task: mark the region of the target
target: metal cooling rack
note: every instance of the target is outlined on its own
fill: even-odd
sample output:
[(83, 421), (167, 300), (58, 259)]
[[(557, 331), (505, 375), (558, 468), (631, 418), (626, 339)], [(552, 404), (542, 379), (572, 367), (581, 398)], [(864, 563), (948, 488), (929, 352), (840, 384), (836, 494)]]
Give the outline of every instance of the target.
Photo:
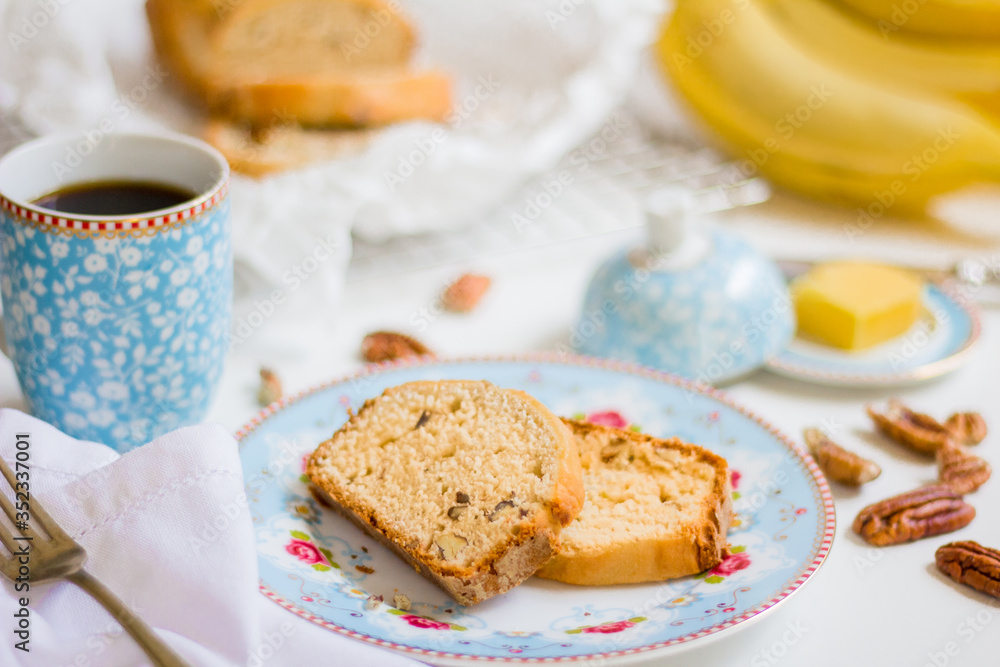
[[(623, 131), (610, 141), (596, 142), (597, 136), (581, 144), (583, 148), (567, 156), (554, 169), (530, 181), (503, 206), (461, 230), (399, 237), (377, 244), (355, 238), (352, 260), (347, 275), (347, 283), (461, 262), (643, 226), (639, 203), (644, 195), (658, 188), (672, 187), (692, 198), (694, 206), (701, 212), (719, 211), (762, 202), (771, 194), (764, 180), (745, 177), (734, 163), (727, 162), (714, 151), (682, 140), (655, 139), (636, 119), (627, 116)], [(574, 180), (528, 225), (523, 224), (525, 203), (545, 193), (543, 185), (565, 169), (574, 174)], [(581, 155), (587, 160), (587, 170), (579, 171)], [(592, 145), (602, 150), (586, 149)]]

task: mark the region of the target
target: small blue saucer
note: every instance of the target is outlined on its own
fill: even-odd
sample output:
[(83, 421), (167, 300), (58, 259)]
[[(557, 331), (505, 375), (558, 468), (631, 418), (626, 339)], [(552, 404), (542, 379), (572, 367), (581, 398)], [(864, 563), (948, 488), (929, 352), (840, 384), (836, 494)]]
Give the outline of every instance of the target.
[(843, 351), (797, 337), (767, 363), (767, 369), (782, 375), (819, 384), (845, 386), (895, 386), (915, 383), (939, 377), (960, 367), (968, 358), (981, 333), (978, 310), (970, 300), (961, 296), (952, 286), (929, 283), (924, 288), (923, 298), (924, 312), (915, 324), (904, 334), (871, 349), (855, 352)]

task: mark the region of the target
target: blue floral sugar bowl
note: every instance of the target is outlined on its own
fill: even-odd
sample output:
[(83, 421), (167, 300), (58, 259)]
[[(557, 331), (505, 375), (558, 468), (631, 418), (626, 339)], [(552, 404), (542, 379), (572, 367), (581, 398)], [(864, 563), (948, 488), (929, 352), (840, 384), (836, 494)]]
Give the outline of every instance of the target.
[(571, 336), (571, 345), (580, 353), (634, 362), (711, 384), (725, 383), (750, 373), (789, 343), (795, 332), (794, 310), (784, 277), (775, 264), (740, 239), (720, 229), (705, 229), (688, 199), (674, 191), (658, 191), (646, 203), (649, 232), (647, 246), (620, 251), (598, 269), (586, 293), (581, 317)]

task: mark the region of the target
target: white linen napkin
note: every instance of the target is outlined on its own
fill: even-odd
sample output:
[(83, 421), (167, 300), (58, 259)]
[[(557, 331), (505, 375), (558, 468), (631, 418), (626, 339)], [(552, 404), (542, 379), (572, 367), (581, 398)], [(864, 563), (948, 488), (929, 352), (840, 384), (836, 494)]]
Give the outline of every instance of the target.
[[(259, 593), (256, 551), (251, 521), (246, 506), (242, 473), (236, 441), (219, 425), (204, 425), (180, 429), (121, 456), (104, 445), (75, 440), (43, 422), (13, 409), (0, 409), (0, 455), (10, 464), (15, 460), (16, 434), (29, 434), (30, 491), (68, 533), (88, 550), (87, 570), (120, 597), (164, 639), (195, 666), (246, 665), (250, 667), (311, 664), (324, 656), (336, 656), (336, 664), (414, 665), (409, 659), (340, 636), (288, 613)], [(66, 582), (32, 585), (29, 593), (30, 633), (29, 654), (14, 648), (13, 615), (24, 592), (15, 592), (12, 583), (3, 578), (0, 607), (0, 665), (79, 666), (131, 666), (149, 664), (143, 652), (102, 607), (76, 586)]]

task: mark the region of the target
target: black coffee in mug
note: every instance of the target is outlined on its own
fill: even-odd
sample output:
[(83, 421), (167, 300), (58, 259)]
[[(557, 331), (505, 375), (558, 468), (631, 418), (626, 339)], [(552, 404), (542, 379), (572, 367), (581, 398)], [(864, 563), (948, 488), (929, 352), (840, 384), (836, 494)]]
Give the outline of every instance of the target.
[(57, 212), (72, 214), (103, 216), (134, 215), (174, 207), (195, 198), (195, 193), (176, 186), (153, 182), (115, 180), (113, 181), (98, 181), (76, 184), (60, 189), (34, 200), (32, 204)]

